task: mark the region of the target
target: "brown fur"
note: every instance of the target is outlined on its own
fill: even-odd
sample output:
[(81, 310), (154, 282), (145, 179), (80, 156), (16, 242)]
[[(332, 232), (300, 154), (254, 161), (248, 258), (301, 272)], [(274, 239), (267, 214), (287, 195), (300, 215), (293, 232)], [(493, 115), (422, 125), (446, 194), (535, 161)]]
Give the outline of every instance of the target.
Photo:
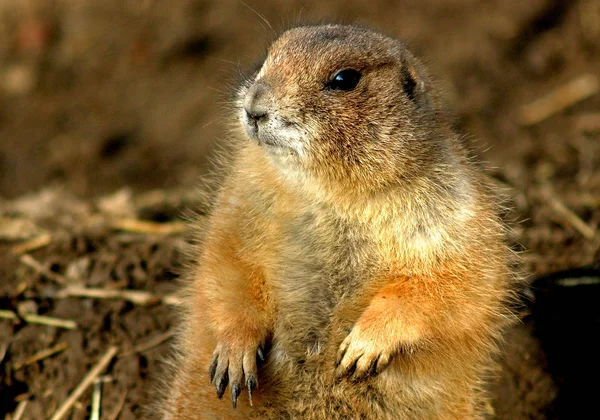
[[(184, 320), (173, 380), (168, 385), (168, 397), (161, 403), (165, 419), (234, 418), (303, 418), (474, 419), (484, 417), (486, 403), (485, 382), (490, 373), (501, 332), (511, 318), (508, 304), (514, 283), (509, 268), (510, 257), (493, 195), (437, 106), (437, 100), (425, 69), (399, 41), (356, 27), (330, 25), (298, 28), (285, 32), (271, 47), (262, 69), (240, 88), (238, 105), (243, 125), (251, 126), (243, 108), (265, 107), (268, 113), (250, 142), (245, 135), (236, 149), (231, 170), (219, 191), (186, 293)], [(234, 411), (230, 399), (219, 400), (214, 392), (227, 371), (229, 390), (257, 375), (258, 386), (253, 392), (253, 407), (243, 392)], [(346, 91), (327, 90), (326, 84), (337, 71), (348, 68), (360, 71), (362, 76), (356, 88)], [(264, 364), (256, 360), (257, 349), (269, 349)], [(207, 374), (212, 361), (216, 371), (213, 385)]]

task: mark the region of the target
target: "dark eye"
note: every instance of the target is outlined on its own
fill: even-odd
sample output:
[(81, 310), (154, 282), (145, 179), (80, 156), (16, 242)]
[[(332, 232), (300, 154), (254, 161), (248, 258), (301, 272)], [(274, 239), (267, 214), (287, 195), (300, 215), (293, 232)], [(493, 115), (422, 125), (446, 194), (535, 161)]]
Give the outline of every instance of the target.
[(359, 71), (352, 69), (347, 69), (337, 72), (333, 77), (326, 85), (327, 88), (333, 90), (348, 91), (354, 89), (357, 85), (361, 78), (361, 74)]

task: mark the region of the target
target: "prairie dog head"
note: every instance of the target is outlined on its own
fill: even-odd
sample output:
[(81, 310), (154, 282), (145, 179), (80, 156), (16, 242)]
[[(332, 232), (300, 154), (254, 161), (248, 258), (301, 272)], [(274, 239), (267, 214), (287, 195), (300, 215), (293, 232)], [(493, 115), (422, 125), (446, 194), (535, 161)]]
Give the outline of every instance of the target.
[(287, 174), (306, 175), (313, 181), (352, 187), (364, 191), (375, 190), (415, 176), (439, 160), (441, 144), (434, 102), (427, 74), (418, 60), (398, 41), (367, 29), (338, 25), (291, 28), (273, 43), (261, 68), (239, 91), (240, 120), (248, 137), (262, 147), (274, 165)]

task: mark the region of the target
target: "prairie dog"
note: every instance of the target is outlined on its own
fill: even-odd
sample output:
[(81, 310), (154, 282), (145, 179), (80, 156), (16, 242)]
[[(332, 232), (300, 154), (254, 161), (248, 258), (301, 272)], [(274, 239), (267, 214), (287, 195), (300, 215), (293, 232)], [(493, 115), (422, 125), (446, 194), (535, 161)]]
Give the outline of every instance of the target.
[(497, 214), (496, 201), (484, 177), (471, 162), (440, 108), (426, 68), (399, 41), (355, 26), (325, 25), (300, 27), (286, 31), (271, 46), (262, 67), (243, 84), (237, 94), (236, 110), (239, 127), (231, 168), (220, 189), (190, 273), (177, 361), (162, 406), (164, 419), (238, 418), (367, 419), (476, 419), (485, 417), (486, 385), (501, 334), (511, 316), (509, 300), (513, 286), (509, 250), (504, 241), (505, 230)]

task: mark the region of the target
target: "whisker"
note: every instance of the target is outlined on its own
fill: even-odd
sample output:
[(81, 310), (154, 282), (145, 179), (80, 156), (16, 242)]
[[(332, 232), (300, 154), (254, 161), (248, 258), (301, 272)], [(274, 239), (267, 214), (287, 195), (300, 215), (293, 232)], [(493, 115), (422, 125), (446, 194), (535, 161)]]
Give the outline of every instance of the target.
[(257, 15), (262, 21), (266, 23), (269, 28), (275, 33), (275, 31), (272, 26), (263, 14), (262, 14), (253, 8), (242, 0), (239, 0), (241, 3)]

